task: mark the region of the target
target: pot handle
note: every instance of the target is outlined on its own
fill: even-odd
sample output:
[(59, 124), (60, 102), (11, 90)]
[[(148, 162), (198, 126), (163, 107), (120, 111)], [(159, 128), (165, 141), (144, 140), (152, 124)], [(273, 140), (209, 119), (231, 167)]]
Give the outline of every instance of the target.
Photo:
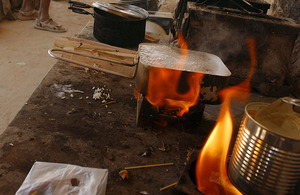
[[(100, 71), (107, 73), (125, 77), (128, 78), (133, 78), (136, 76), (137, 68), (137, 61), (133, 64), (128, 64), (117, 62), (119, 61), (108, 60), (97, 57), (84, 54), (71, 51), (69, 51), (61, 49), (49, 49), (48, 52), (49, 55), (54, 58), (57, 59), (67, 62), (75, 64), (86, 68), (90, 68), (95, 70)], [(85, 57), (109, 62), (121, 65), (126, 66), (132, 67), (133, 71), (129, 74), (124, 74), (124, 73), (99, 67), (96, 67), (86, 64), (73, 60), (59, 56), (53, 52), (58, 52), (71, 54)]]
[(289, 97), (286, 97), (282, 98), (282, 101), (289, 104), (293, 104), (292, 105), (300, 107), (300, 99), (297, 99)]
[(70, 3), (70, 7), (85, 8), (94, 8), (92, 6), (81, 2), (73, 1), (72, 2), (71, 0), (67, 2)]
[(69, 7), (67, 8), (73, 10), (71, 11), (79, 14), (89, 15), (89, 14), (93, 16), (94, 18), (94, 14), (84, 10), (84, 9), (79, 8), (75, 7)]

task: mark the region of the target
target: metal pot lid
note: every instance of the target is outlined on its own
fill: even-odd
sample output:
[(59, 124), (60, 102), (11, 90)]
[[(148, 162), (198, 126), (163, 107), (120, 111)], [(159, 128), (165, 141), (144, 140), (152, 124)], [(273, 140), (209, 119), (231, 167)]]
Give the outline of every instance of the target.
[(95, 2), (94, 1), (93, 6), (99, 9), (115, 15), (121, 16), (121, 17), (129, 19), (134, 19), (138, 20), (147, 18), (148, 16), (148, 12), (145, 10), (139, 7), (131, 5), (118, 3), (107, 3)]

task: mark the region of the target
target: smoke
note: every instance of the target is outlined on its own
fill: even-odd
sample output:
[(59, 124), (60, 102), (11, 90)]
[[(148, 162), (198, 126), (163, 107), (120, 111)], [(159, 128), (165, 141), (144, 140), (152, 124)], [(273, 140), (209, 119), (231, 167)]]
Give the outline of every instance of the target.
[(241, 53), (241, 51), (245, 50), (246, 46), (246, 41), (249, 34), (248, 29), (242, 26), (235, 27), (237, 26), (232, 25), (228, 22), (217, 23), (217, 22), (213, 23), (204, 21), (199, 33), (196, 32), (197, 36), (188, 39), (191, 46), (190, 48), (193, 49), (214, 54), (221, 58), (224, 63), (231, 57)]

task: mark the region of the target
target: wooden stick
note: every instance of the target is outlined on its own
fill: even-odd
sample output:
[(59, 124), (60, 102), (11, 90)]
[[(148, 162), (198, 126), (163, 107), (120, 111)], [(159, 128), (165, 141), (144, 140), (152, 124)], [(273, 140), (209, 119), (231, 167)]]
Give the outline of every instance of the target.
[(116, 103), (116, 100), (112, 100), (112, 101), (101, 104), (102, 105), (106, 105)]
[(163, 166), (174, 165), (174, 163), (162, 163), (164, 164), (159, 164), (145, 165), (137, 166), (129, 167), (125, 167), (126, 170), (131, 169), (146, 168), (152, 167)]
[(160, 191), (162, 191), (173, 186), (177, 185), (177, 182), (174, 183), (164, 187), (160, 188)]

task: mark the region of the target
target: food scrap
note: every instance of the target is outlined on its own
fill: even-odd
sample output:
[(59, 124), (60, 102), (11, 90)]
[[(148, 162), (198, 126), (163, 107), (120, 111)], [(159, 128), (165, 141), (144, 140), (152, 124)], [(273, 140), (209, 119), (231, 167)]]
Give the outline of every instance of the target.
[(127, 170), (121, 170), (119, 173), (119, 174), (123, 180), (126, 179), (130, 178), (129, 177), (128, 172)]
[(114, 99), (112, 98), (111, 97), (109, 92), (112, 90), (105, 88), (106, 86), (104, 85), (103, 87), (99, 88), (99, 87), (97, 88), (93, 87), (94, 91), (93, 98), (95, 100), (103, 100), (100, 102), (105, 103), (109, 101), (111, 101)]

